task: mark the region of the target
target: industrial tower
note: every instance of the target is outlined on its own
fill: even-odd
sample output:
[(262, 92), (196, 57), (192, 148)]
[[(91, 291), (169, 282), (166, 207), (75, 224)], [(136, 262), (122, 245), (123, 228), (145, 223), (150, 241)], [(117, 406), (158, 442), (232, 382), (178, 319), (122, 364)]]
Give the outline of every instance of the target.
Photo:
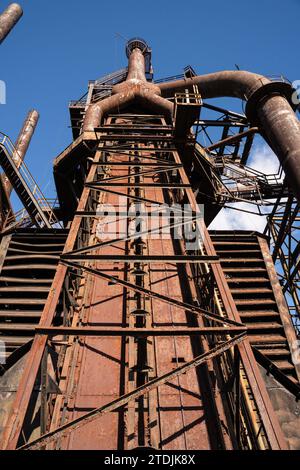
[[(129, 449), (148, 448), (167, 450), (218, 449), (300, 449), (299, 386), (300, 367), (297, 358), (297, 335), (299, 324), (297, 249), (296, 229), (300, 196), (300, 128), (292, 98), (294, 91), (286, 79), (271, 79), (245, 71), (228, 71), (198, 76), (190, 65), (181, 76), (154, 82), (150, 50), (144, 39), (134, 38), (126, 44), (128, 67), (88, 84), (87, 94), (69, 105), (74, 140), (54, 161), (54, 172), (58, 201), (52, 205), (25, 176), (24, 152), (3, 135), (0, 158), (7, 179), (2, 178), (3, 205), (0, 262), (0, 337), (6, 347), (1, 379), (1, 449)], [(207, 227), (225, 205), (238, 201), (273, 205), (265, 234), (249, 231), (208, 231)], [(284, 180), (278, 175), (265, 175), (246, 166), (255, 134), (261, 134), (277, 155), (286, 176)], [(209, 99), (223, 96), (238, 98), (246, 102), (245, 115), (212, 105)], [(16, 191), (24, 205), (23, 214), (14, 214), (8, 204), (11, 187)], [(34, 111), (28, 117), (20, 136), (28, 135), (27, 148), (38, 118)], [(205, 146), (200, 143), (204, 132), (210, 143)], [(285, 253), (287, 239), (292, 239), (287, 257)]]

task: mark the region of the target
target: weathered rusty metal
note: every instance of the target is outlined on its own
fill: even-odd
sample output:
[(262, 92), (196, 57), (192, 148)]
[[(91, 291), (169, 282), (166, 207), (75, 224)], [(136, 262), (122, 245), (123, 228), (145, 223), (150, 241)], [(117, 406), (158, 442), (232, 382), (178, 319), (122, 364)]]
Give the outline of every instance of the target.
[(145, 75), (145, 60), (143, 52), (138, 48), (134, 48), (129, 57), (128, 75), (125, 81), (112, 87), (112, 96), (90, 105), (87, 109), (82, 128), (83, 132), (94, 131), (95, 128), (100, 127), (104, 115), (110, 112), (119, 111), (132, 102), (136, 102), (154, 112), (164, 114), (170, 120), (173, 113), (173, 104), (160, 96), (160, 88), (156, 85), (147, 81)]
[[(261, 416), (264, 422), (264, 425), (270, 440), (271, 448), (276, 449), (287, 449), (287, 444), (279, 424), (278, 419), (274, 412), (269, 396), (255, 360), (249, 341), (246, 340), (239, 348), (240, 359), (247, 372), (247, 376)], [(241, 323), (241, 320), (231, 293), (226, 280), (225, 275), (220, 263), (216, 263), (211, 266), (215, 281), (219, 291), (226, 314), (228, 318)], [(204, 247), (207, 254), (216, 255), (216, 251), (213, 244), (205, 224), (201, 223), (199, 228), (202, 234)], [(187, 195), (192, 209), (199, 213), (200, 210), (196, 203), (195, 199), (191, 190), (188, 190)], [(188, 181), (187, 176), (183, 169), (179, 170), (184, 183)], [(175, 162), (180, 162), (180, 156), (175, 151)], [(199, 220), (195, 223), (199, 224)]]
[(267, 141), (278, 157), (286, 175), (287, 181), (299, 203), (300, 201), (300, 124), (298, 119), (287, 100), (285, 96), (274, 96), (266, 97), (259, 102), (257, 106), (257, 119), (264, 132)]
[[(24, 160), (33, 135), (37, 125), (39, 119), (39, 115), (38, 111), (34, 110), (30, 110), (27, 115), (17, 139), (15, 145), (15, 151), (13, 157), (14, 162), (17, 168), (19, 168)], [(3, 180), (6, 191), (9, 196), (13, 189), (13, 187), (7, 176), (3, 175)]]
[(30, 143), (32, 137), (34, 133), (39, 119), (39, 115), (38, 111), (33, 109), (29, 111), (25, 120), (22, 128), (19, 134), (15, 144), (15, 149), (16, 153), (21, 161), (23, 161)]
[[(113, 87), (112, 96), (88, 106), (81, 136), (64, 154), (71, 166), (88, 153), (89, 166), (83, 169), (82, 190), (78, 207), (76, 203), (68, 239), (52, 285), (24, 372), (2, 443), (2, 448), (11, 449), (18, 447), (35, 382), (49, 337), (56, 335), (70, 335), (66, 342), (70, 351), (63, 357), (63, 376), (59, 385), (63, 393), (56, 400), (49, 433), (21, 448), (26, 449), (40, 448), (50, 444), (64, 449), (116, 447), (130, 449), (146, 442), (163, 449), (194, 448), (240, 448), (244, 445), (241, 428), (251, 435), (253, 448), (283, 449), (287, 446), (249, 342), (244, 336), (231, 355), (235, 339), (224, 342), (223, 334), (230, 336), (244, 330), (233, 296), (237, 290), (230, 290), (222, 266), (206, 228), (201, 220), (194, 193), (166, 120), (171, 118), (174, 106), (161, 96), (158, 86), (146, 81), (143, 47), (131, 47), (127, 80)], [(179, 197), (189, 202), (194, 212), (188, 223), (199, 226), (204, 236), (203, 244), (193, 259), (183, 243), (171, 238), (158, 237), (144, 241), (147, 230), (141, 231), (138, 237), (116, 235), (116, 239), (102, 242), (96, 233), (96, 202), (116, 204), (119, 195), (125, 197), (127, 209), (131, 204), (176, 202)], [(243, 90), (257, 108), (270, 82), (247, 76), (235, 92), (239, 97)], [(156, 130), (145, 124), (146, 115), (121, 115), (123, 107), (133, 103), (159, 114)], [(70, 322), (59, 328), (53, 322), (62, 292), (73, 306), (64, 312)], [(68, 297), (65, 283), (78, 275), (82, 281), (77, 297)], [(196, 288), (193, 261), (198, 261), (199, 272), (208, 279), (201, 293)], [(209, 311), (201, 304), (206, 288), (210, 290)], [(159, 166), (165, 161), (171, 161), (172, 174)], [(102, 427), (93, 421), (107, 411), (118, 411), (102, 417)], [(222, 355), (210, 355), (221, 340)], [(171, 372), (169, 363), (187, 362)], [(234, 88), (228, 75), (221, 86)], [(248, 289), (254, 295), (264, 292), (256, 286)], [(175, 213), (168, 227), (173, 229), (177, 223)], [(189, 380), (182, 374), (191, 368)], [(82, 408), (93, 411), (82, 416)], [(150, 166), (143, 172), (143, 162)], [(106, 115), (113, 112), (117, 114), (104, 119)], [(201, 363), (201, 372), (194, 369)], [(214, 84), (209, 92), (216, 93)], [(61, 161), (60, 157), (57, 161), (58, 172)], [(72, 164), (72, 150), (76, 153)], [(226, 383), (227, 371), (231, 379)], [(118, 192), (109, 188), (118, 186)], [(233, 388), (228, 392), (233, 379)]]
[(123, 286), (130, 290), (141, 293), (148, 296), (158, 300), (175, 306), (184, 309), (193, 313), (215, 321), (216, 322), (223, 323), (229, 325), (234, 325), (238, 327), (242, 325), (240, 322), (237, 322), (228, 318), (223, 318), (216, 314), (210, 312), (202, 308), (193, 305), (186, 302), (181, 301), (176, 298), (171, 298), (164, 295), (155, 291), (153, 291), (129, 282), (122, 279), (111, 276), (99, 270), (95, 270), (95, 269), (69, 262), (70, 261), (63, 261), (65, 265), (76, 269), (80, 268), (97, 277), (99, 277)]
[(242, 333), (234, 338), (224, 342), (207, 352), (195, 358), (191, 361), (155, 379), (119, 398), (113, 402), (106, 405), (80, 417), (41, 437), (32, 442), (21, 447), (17, 450), (30, 450), (38, 449), (53, 442), (60, 437), (66, 432), (77, 429), (82, 425), (89, 423), (103, 414), (117, 409), (122, 406), (126, 405), (130, 401), (139, 397), (152, 390), (164, 384), (168, 381), (183, 374), (184, 374), (207, 361), (214, 358), (228, 350), (230, 348), (242, 342), (245, 338), (245, 333)]
[(23, 14), (23, 11), (20, 5), (16, 3), (11, 3), (7, 8), (0, 16), (0, 44), (1, 44), (16, 24), (19, 20)]
[(151, 329), (143, 328), (116, 328), (112, 327), (110, 328), (106, 327), (101, 328), (85, 326), (79, 327), (41, 327), (37, 326), (35, 330), (38, 334), (50, 336), (54, 336), (63, 334), (67, 335), (94, 336), (134, 336), (138, 337), (149, 336), (197, 336), (215, 334), (238, 334), (246, 331), (248, 329), (244, 326), (238, 327), (233, 326), (229, 327), (214, 327), (192, 328), (187, 328), (183, 329), (177, 328), (165, 329), (167, 328), (149, 328)]
[[(292, 322), (288, 309), (287, 303), (282, 291), (275, 269), (271, 254), (269, 249), (268, 244), (266, 239), (262, 237), (258, 237), (258, 239), (270, 281), (274, 297), (278, 308), (285, 333), (285, 335), (288, 341), (288, 345), (291, 350), (291, 354), (297, 343), (297, 336), (294, 328)], [(300, 364), (295, 361), (294, 366), (297, 376), (299, 383), (300, 381)]]
[(159, 84), (162, 96), (169, 97), (178, 92), (186, 90), (193, 91), (193, 87), (197, 85), (203, 98), (213, 98), (225, 96), (239, 98), (247, 101), (246, 113), (252, 124), (256, 124), (262, 129), (264, 137), (275, 152), (286, 173), (288, 182), (299, 202), (300, 200), (300, 125), (291, 106), (291, 99), (293, 91), (291, 85), (282, 81), (274, 82), (263, 76), (245, 71), (224, 71), (172, 82), (168, 82)]
[(222, 146), (235, 143), (235, 142), (244, 137), (257, 133), (260, 130), (256, 127), (253, 127), (243, 132), (226, 138), (221, 140), (218, 142), (207, 147), (206, 148), (205, 150), (210, 151), (214, 150)]

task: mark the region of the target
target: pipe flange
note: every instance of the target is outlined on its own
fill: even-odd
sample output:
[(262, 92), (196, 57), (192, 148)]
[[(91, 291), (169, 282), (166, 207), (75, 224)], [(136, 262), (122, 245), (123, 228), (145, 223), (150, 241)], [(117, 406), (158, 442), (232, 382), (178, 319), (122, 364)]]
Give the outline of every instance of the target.
[(294, 91), (293, 87), (289, 83), (285, 82), (278, 81), (274, 81), (261, 86), (252, 93), (248, 99), (246, 104), (245, 113), (248, 119), (252, 125), (258, 125), (257, 112), (258, 103), (265, 98), (274, 95), (284, 96), (287, 100), (293, 109), (296, 110), (297, 106), (293, 103), (292, 99), (292, 95)]

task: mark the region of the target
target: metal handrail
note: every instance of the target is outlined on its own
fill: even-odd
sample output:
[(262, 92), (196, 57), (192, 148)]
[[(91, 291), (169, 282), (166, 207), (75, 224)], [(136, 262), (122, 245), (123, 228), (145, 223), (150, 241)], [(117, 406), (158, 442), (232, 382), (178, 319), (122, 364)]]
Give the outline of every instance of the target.
[[(10, 160), (12, 166), (17, 173), (19, 172), (29, 190), (31, 197), (34, 198), (36, 205), (42, 209), (44, 214), (46, 212), (48, 221), (51, 226), (55, 224), (61, 225), (58, 220), (48, 202), (23, 160), (22, 160), (10, 138), (4, 133), (0, 132), (0, 146), (4, 147), (7, 156)], [(37, 215), (37, 221), (41, 227), (44, 223), (43, 218)]]

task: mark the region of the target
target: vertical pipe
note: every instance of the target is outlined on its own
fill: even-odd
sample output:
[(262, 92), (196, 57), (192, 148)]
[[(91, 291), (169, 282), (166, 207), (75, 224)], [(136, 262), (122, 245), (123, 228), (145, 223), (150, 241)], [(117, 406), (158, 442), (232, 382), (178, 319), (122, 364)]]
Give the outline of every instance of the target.
[[(22, 128), (18, 136), (15, 146), (15, 151), (13, 155), (14, 164), (19, 168), (24, 160), (27, 150), (36, 127), (38, 122), (39, 117), (39, 113), (35, 110), (30, 110), (25, 120)], [(6, 191), (9, 197), (13, 189), (10, 182), (6, 176), (4, 176), (3, 180)]]
[(7, 8), (0, 16), (0, 44), (1, 44), (16, 24), (23, 14), (23, 11), (20, 5), (16, 3), (11, 3)]
[(300, 122), (285, 97), (277, 95), (269, 96), (262, 100), (257, 106), (257, 116), (268, 142), (276, 154), (285, 172), (288, 183), (299, 203), (300, 201)]
[(145, 71), (145, 58), (143, 53), (139, 48), (135, 48), (131, 53), (129, 57), (128, 64), (128, 70), (127, 81), (130, 80), (139, 80), (143, 82), (146, 82)]

